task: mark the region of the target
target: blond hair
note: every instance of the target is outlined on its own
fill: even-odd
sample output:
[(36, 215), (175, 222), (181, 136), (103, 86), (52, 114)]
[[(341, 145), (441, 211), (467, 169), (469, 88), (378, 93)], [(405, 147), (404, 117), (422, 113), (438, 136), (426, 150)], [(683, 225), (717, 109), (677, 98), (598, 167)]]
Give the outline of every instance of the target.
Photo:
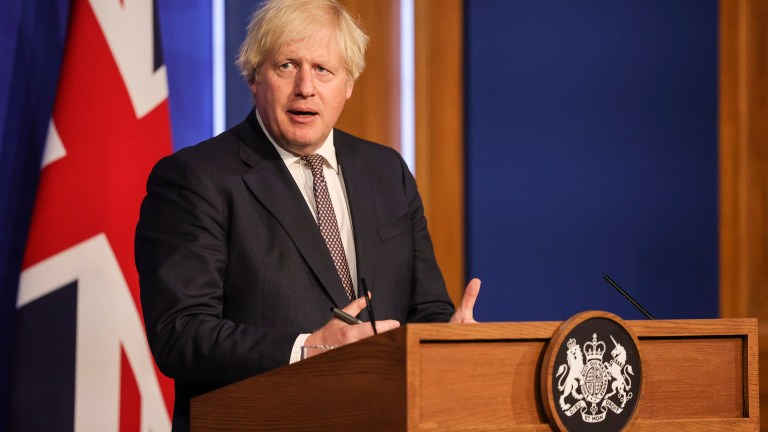
[(241, 46), (238, 58), (236, 63), (245, 79), (250, 83), (257, 79), (261, 68), (265, 61), (277, 54), (284, 44), (290, 41), (306, 37), (316, 31), (318, 24), (331, 26), (335, 40), (344, 60), (347, 76), (354, 82), (361, 74), (365, 66), (365, 53), (368, 41), (368, 37), (343, 6), (337, 0), (267, 0), (253, 15), (247, 29), (247, 35)]

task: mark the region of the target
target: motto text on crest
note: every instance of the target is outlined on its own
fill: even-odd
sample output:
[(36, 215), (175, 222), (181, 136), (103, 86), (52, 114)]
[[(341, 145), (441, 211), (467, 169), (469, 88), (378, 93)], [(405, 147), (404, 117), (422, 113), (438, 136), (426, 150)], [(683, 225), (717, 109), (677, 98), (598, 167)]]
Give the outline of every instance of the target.
[(625, 405), (633, 396), (630, 391), (632, 384), (630, 376), (634, 375), (632, 366), (626, 364), (627, 356), (626, 349), (615, 340), (612, 335), (609, 335), (614, 346), (610, 361), (602, 362), (606, 347), (604, 342), (597, 339), (597, 334), (593, 333), (592, 340), (583, 344), (583, 351), (574, 337), (567, 341), (566, 364), (561, 364), (556, 372), (557, 385), (560, 392), (559, 405), (564, 414), (571, 416), (579, 411), (584, 422), (597, 423), (604, 420), (609, 409), (617, 414), (622, 412)]

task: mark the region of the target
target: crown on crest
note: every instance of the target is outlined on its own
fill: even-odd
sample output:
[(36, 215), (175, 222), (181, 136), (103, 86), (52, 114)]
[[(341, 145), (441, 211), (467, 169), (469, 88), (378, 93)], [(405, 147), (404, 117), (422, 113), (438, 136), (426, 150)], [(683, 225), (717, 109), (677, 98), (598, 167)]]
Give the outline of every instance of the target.
[(584, 352), (587, 360), (596, 359), (602, 360), (603, 355), (606, 349), (605, 343), (597, 340), (596, 333), (593, 333), (593, 337), (592, 342), (586, 342), (584, 345)]

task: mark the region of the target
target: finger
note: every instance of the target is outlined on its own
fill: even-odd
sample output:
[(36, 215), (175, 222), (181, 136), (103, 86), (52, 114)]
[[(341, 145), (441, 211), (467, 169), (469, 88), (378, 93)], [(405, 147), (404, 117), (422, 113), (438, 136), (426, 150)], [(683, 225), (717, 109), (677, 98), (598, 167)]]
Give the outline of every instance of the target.
[(323, 329), (323, 340), (328, 341), (328, 345), (346, 345), (368, 337), (373, 336), (373, 331), (369, 323), (351, 324), (342, 323), (337, 320), (331, 320), (337, 322), (333, 323), (328, 323)]
[[(370, 322), (367, 322), (347, 327), (348, 331), (346, 336), (345, 343), (350, 343), (373, 336), (374, 336), (373, 329)], [(401, 326), (397, 320), (377, 320), (376, 325), (378, 333), (381, 333), (395, 329)]]
[(342, 310), (356, 317), (362, 310), (366, 308), (366, 302), (365, 297), (361, 296), (356, 299), (343, 308)]
[(378, 321), (377, 319), (376, 323), (377, 331), (380, 333), (388, 331), (393, 330), (400, 327), (400, 323), (396, 320), (384, 320)]
[(461, 308), (465, 316), (473, 316), (473, 309), (478, 296), (481, 284), (480, 280), (474, 277), (468, 284), (465, 290), (461, 303)]

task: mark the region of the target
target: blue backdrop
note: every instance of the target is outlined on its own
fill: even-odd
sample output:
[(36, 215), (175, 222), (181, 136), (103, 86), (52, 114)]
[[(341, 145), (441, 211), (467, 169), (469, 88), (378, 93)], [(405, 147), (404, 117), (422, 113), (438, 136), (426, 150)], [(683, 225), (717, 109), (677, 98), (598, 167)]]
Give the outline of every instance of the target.
[(606, 272), (659, 318), (716, 317), (718, 313), (717, 42), (717, 2), (693, 0), (659, 1), (527, 1), (485, 0), (466, 2), (466, 118), (468, 274), (481, 277), (484, 283), (475, 316), (481, 320), (562, 320), (579, 311), (591, 309), (609, 310), (625, 318), (642, 317), (600, 278)]

